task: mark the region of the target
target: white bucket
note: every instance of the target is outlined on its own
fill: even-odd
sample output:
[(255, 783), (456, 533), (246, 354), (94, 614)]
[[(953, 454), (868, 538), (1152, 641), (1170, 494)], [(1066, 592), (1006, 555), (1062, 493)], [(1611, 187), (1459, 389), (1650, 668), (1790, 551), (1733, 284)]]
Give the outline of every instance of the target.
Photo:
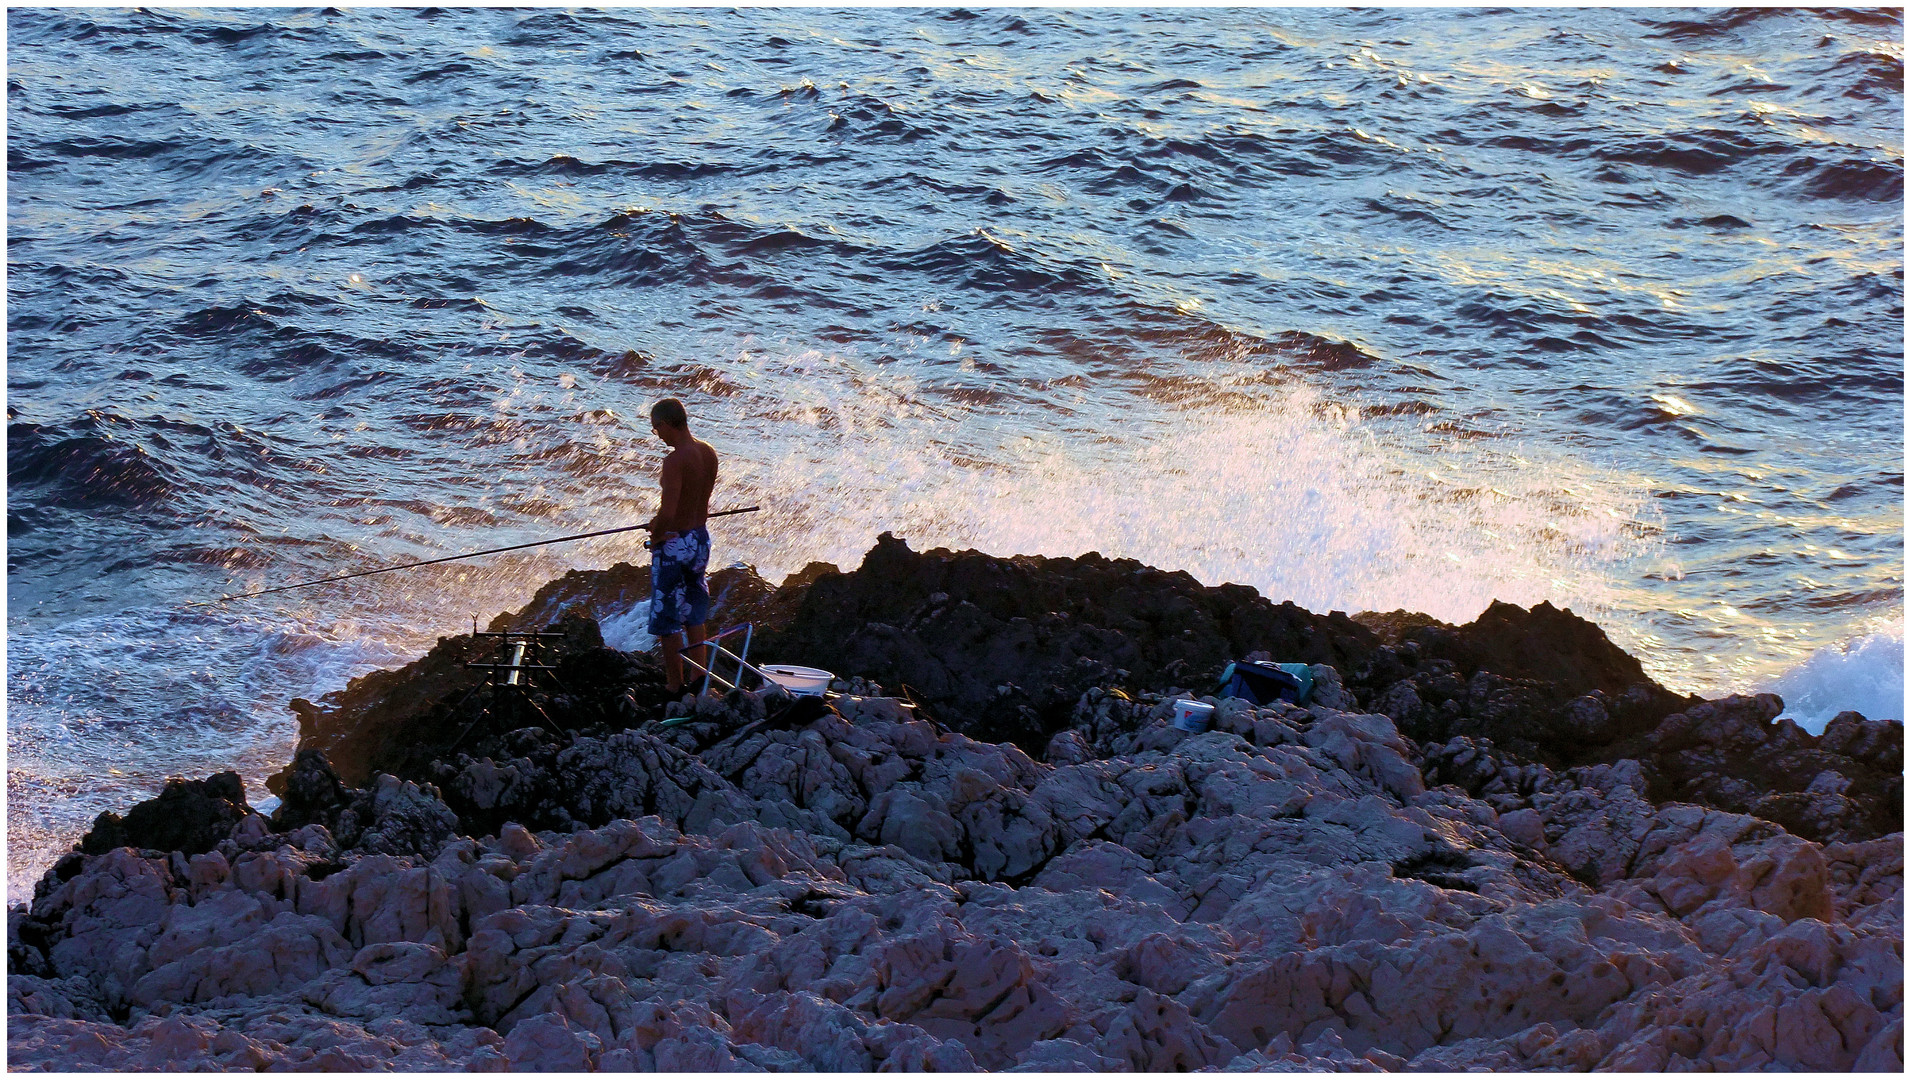
[(1174, 705), (1173, 723), (1178, 729), (1192, 733), (1201, 733), (1207, 730), (1215, 710), (1215, 706), (1198, 700), (1179, 700)]
[(834, 678), (833, 673), (822, 669), (792, 665), (767, 665), (754, 665), (769, 679), (796, 696), (821, 696)]

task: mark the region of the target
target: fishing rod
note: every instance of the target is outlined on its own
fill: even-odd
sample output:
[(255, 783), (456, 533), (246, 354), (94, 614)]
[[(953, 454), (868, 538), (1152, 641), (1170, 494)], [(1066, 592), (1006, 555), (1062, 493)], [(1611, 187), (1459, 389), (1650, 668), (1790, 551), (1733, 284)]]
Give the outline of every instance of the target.
[[(319, 579), (247, 593), (231, 594), (211, 600), (193, 602), (185, 606), (203, 606), (250, 598), (322, 584), (474, 557), (638, 530), (649, 530), (654, 527), (649, 523), (645, 523), (478, 551), (447, 556)], [(758, 505), (707, 514), (711, 518), (758, 512)]]

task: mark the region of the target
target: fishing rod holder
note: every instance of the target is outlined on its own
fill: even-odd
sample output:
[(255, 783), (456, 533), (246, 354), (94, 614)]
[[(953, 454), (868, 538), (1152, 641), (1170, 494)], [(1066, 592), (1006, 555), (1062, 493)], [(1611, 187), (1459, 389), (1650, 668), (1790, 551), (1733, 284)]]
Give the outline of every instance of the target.
[(500, 632), (480, 632), (474, 630), (473, 637), (498, 639), (504, 663), (485, 663), (467, 662), (463, 666), (468, 669), (492, 671), (488, 678), (493, 685), (516, 686), (529, 686), (529, 680), (522, 678), (524, 672), (557, 670), (555, 665), (542, 663), (542, 642), (547, 639), (564, 639), (563, 633), (506, 631)]
[[(486, 715), (497, 715), (510, 711), (501, 700), (501, 695), (515, 693), (522, 696), (534, 688), (534, 680), (544, 679), (555, 689), (563, 689), (554, 674), (558, 666), (547, 662), (543, 652), (547, 641), (565, 639), (566, 634), (541, 631), (477, 631), (474, 618), (473, 638), (496, 639), (496, 654), (491, 662), (469, 661), (462, 665), (467, 669), (485, 671), (485, 680), (466, 695), (466, 699), (483, 690), (488, 701), (481, 700), (478, 712), (460, 735), (454, 747), (462, 742)], [(566, 734), (541, 710), (533, 709), (547, 728), (560, 735)]]

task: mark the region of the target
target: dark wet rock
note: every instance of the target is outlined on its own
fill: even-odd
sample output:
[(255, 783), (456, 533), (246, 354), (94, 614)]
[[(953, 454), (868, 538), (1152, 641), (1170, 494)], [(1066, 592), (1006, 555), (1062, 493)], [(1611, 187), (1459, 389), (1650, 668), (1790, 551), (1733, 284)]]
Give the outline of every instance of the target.
[(1317, 616), (1290, 603), (1275, 605), (1244, 585), (1203, 586), (1185, 572), (1164, 572), (1127, 559), (1020, 556), (1004, 559), (973, 551), (914, 553), (902, 539), (884, 533), (855, 572), (821, 575), (808, 587), (787, 629), (761, 637), (761, 655), (867, 677), (903, 691), (939, 720), (984, 741), (1011, 740), (1033, 755), (1042, 753), (1080, 695), (1092, 686), (1160, 687), (1210, 685), (1226, 662), (1263, 649), (1282, 659), (1348, 667), (1363, 658), (1378, 639), (1344, 615)]
[(1423, 655), (1446, 657), (1466, 673), (1488, 670), (1508, 679), (1523, 679), (1586, 691), (1596, 689), (1615, 696), (1634, 686), (1651, 683), (1638, 660), (1614, 645), (1597, 625), (1544, 601), (1530, 609), (1495, 601), (1474, 621), (1458, 628), (1451, 638), (1425, 629), (1413, 637), (1421, 642)]
[[(497, 615), (487, 632), (538, 630), (563, 634), (563, 639), (544, 643), (544, 660), (556, 670), (532, 676), (525, 690), (494, 690), (486, 686), (485, 672), (465, 665), (499, 661), (497, 641), (468, 634), (442, 638), (427, 655), (400, 669), (368, 673), (316, 704), (300, 699), (291, 703), (300, 723), (299, 749), (322, 751), (345, 784), (364, 785), (377, 770), (408, 777), (426, 776), (432, 761), (457, 756), (500, 756), (504, 734), (538, 726), (562, 742), (581, 734), (606, 735), (662, 717), (666, 703), (661, 666), (652, 655), (620, 652), (605, 645), (598, 620), (622, 615), (649, 595), (649, 568), (625, 563), (605, 570), (574, 571), (543, 586), (522, 611)], [(744, 566), (712, 573), (712, 632), (721, 624), (751, 619), (767, 626), (787, 617), (810, 580), (835, 568), (818, 562), (774, 589)], [(289, 768), (267, 779), (268, 789), (279, 795), (290, 778)]]
[[(484, 672), (464, 665), (499, 662), (496, 640), (463, 635), (441, 639), (426, 656), (398, 670), (370, 672), (316, 704), (300, 700), (291, 705), (300, 720), (299, 749), (321, 751), (345, 784), (364, 785), (375, 771), (418, 777), (432, 760), (459, 752), (489, 752), (505, 733), (529, 726), (543, 726), (562, 739), (570, 732), (595, 729), (614, 730), (655, 716), (665, 700), (660, 667), (653, 658), (606, 648), (595, 620), (571, 614), (548, 628), (564, 637), (546, 643), (545, 661), (556, 667), (551, 679), (535, 672), (525, 687), (488, 687)], [(267, 778), (267, 789), (283, 796), (291, 769)]]
[(99, 854), (122, 847), (181, 852), (190, 855), (209, 851), (229, 835), (233, 827), (252, 812), (247, 803), (242, 780), (236, 772), (221, 772), (200, 781), (170, 778), (158, 796), (135, 805), (124, 817), (108, 812), (100, 814), (78, 847), (87, 854)]
[(1650, 730), (1665, 716), (1692, 702), (1660, 687), (1594, 624), (1544, 603), (1529, 610), (1497, 602), (1471, 623), (1456, 627), (1410, 613), (1317, 616), (1290, 603), (1274, 604), (1244, 585), (1202, 586), (1189, 576), (1092, 554), (1076, 558), (998, 558), (974, 551), (917, 553), (886, 533), (853, 573), (820, 575), (803, 595), (787, 627), (759, 638), (761, 654), (876, 679), (926, 706), (930, 714), (979, 738), (1015, 740), (1031, 753), (1042, 753), (1075, 702), (1090, 686), (1209, 688), (1225, 662), (1259, 654), (1281, 661), (1326, 664), (1343, 673), (1355, 704), (1389, 714), (1415, 741), (1442, 741), (1457, 736), (1488, 738), (1527, 757), (1559, 765), (1600, 759), (1602, 748)]
[[(1781, 826), (1795, 835), (1822, 843), (1859, 842), (1902, 831), (1902, 725), (1848, 717), (1837, 730), (1816, 738), (1788, 720), (1777, 719), (1783, 703), (1770, 694), (1707, 701), (1670, 716), (1652, 733), (1616, 747), (1614, 758), (1598, 767), (1627, 762), (1638, 768), (1642, 795), (1656, 803), (1676, 802), (1750, 815)], [(1421, 750), (1422, 770), (1429, 786), (1451, 784), (1507, 813), (1530, 805), (1533, 794), (1554, 785), (1557, 771), (1491, 739), (1459, 735), (1442, 744), (1428, 743)], [(1861, 759), (1838, 751), (1861, 745), (1872, 755)]]
[[(1058, 733), (1077, 731), (1057, 754), (1120, 754), (1179, 736), (1138, 721), (1139, 708), (1085, 695), (1208, 688), (1226, 660), (1254, 656), (1319, 662), (1318, 686), (1344, 684), (1343, 705), (1387, 715), (1413, 744), (1490, 746), (1495, 760), (1556, 771), (1631, 758), (1644, 762), (1655, 797), (1768, 816), (1813, 837), (1859, 839), (1901, 828), (1895, 760), (1901, 761), (1901, 726), (1842, 716), (1819, 741), (1789, 724), (1771, 724), (1776, 698), (1756, 705), (1704, 702), (1665, 691), (1595, 626), (1565, 610), (1495, 604), (1473, 622), (1457, 627), (1407, 613), (1317, 616), (1238, 586), (1203, 587), (1188, 576), (1101, 557), (1000, 559), (977, 552), (916, 552), (886, 533), (854, 572), (815, 563), (774, 590), (746, 568), (722, 571), (716, 589), (734, 616), (761, 620), (754, 656), (830, 668), (862, 694), (885, 684), (921, 706), (920, 715), (985, 741), (1010, 740), (1030, 754), (1047, 756)], [(345, 783), (364, 786), (376, 771), (435, 785), (472, 830), (493, 830), (511, 815), (542, 828), (597, 820), (573, 803), (581, 788), (563, 778), (556, 758), (580, 739), (603, 740), (667, 716), (688, 720), (653, 736), (681, 753), (696, 754), (776, 710), (755, 694), (728, 701), (667, 698), (655, 660), (606, 648), (591, 613), (615, 618), (648, 592), (647, 568), (621, 564), (606, 571), (575, 571), (543, 588), (525, 610), (493, 626), (558, 626), (566, 636), (552, 648), (555, 682), (527, 693), (492, 694), (463, 663), (486, 656), (482, 641), (449, 637), (412, 666), (366, 676), (318, 706), (299, 701), (303, 750), (323, 750)], [(493, 787), (513, 793), (501, 803), (480, 797)], [(281, 794), (294, 766), (267, 783)]]
[[(8, 915), (8, 973), (50, 978), (54, 972), (45, 952), (56, 929), (44, 920), (35, 919), (23, 904), (10, 909)], [(56, 880), (70, 880), (70, 874), (65, 878)], [(66, 858), (77, 858), (77, 854)]]
[(1764, 694), (1701, 702), (1669, 717), (1636, 744), (1651, 769), (1653, 798), (1691, 802), (1754, 815), (1783, 825), (1795, 834), (1822, 842), (1862, 840), (1902, 830), (1903, 782), (1903, 726), (1899, 723), (1867, 720), (1857, 713), (1839, 714), (1820, 736), (1813, 736), (1788, 719), (1777, 719), (1784, 705), (1776, 695)]
[[(1391, 717), (1414, 740), (1441, 746), (1488, 746), (1494, 762), (1543, 765), (1554, 771), (1631, 760), (1640, 762), (1654, 801), (1676, 800), (1757, 816), (1822, 842), (1866, 839), (1902, 831), (1902, 724), (1842, 713), (1816, 738), (1780, 715), (1783, 704), (1775, 695), (1735, 696), (1713, 702), (1671, 694), (1644, 677), (1636, 661), (1620, 652), (1591, 624), (1543, 604), (1529, 612), (1497, 603), (1473, 624), (1452, 628), (1401, 613), (1367, 618), (1391, 638), (1350, 681), (1370, 707)], [(1482, 765), (1448, 759), (1427, 762), (1429, 783), (1454, 782), (1489, 799), (1503, 795), (1470, 778)]]
[(272, 815), (271, 824), (274, 830), (284, 832), (309, 824), (321, 824), (336, 833), (339, 814), (351, 806), (354, 792), (346, 786), (321, 750), (307, 748), (296, 751), (292, 765), (277, 776), (282, 780), (277, 790), (282, 802)]
[(366, 788), (347, 787), (320, 750), (298, 750), (292, 765), (282, 773), (281, 804), (269, 821), (274, 837), (264, 838), (265, 845), (274, 846), (273, 838), (315, 826), (323, 828), (338, 846), (385, 854), (431, 856), (462, 829), (460, 818), (446, 803), (434, 785), (376, 772)]
[(1889, 720), (1868, 720), (1861, 714), (1851, 710), (1836, 715), (1821, 734), (1820, 749), (1855, 760), (1871, 762), (1882, 772), (1902, 773), (1903, 724)]
[(461, 823), (458, 815), (447, 806), (434, 785), (401, 779), (381, 772), (376, 776), (366, 796), (355, 800), (351, 813), (363, 826), (352, 845), (375, 854), (435, 856), (448, 840), (459, 834)]
[(1473, 622), (1456, 627), (1407, 612), (1356, 615), (1384, 639), (1349, 676), (1347, 683), (1364, 705), (1391, 716), (1415, 741), (1444, 742), (1454, 737), (1487, 738), (1506, 749), (1558, 767), (1611, 758), (1605, 748), (1653, 729), (1663, 717), (1698, 700), (1675, 695), (1647, 677), (1637, 660), (1614, 645), (1596, 625), (1544, 602), (1528, 610), (1496, 601)]

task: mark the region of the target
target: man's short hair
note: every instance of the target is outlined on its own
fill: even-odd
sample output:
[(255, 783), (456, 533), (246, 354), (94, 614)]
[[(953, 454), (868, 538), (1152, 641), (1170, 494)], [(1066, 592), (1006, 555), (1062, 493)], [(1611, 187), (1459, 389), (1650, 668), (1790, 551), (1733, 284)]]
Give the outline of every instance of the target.
[(674, 428), (687, 427), (687, 412), (681, 401), (673, 397), (661, 400), (652, 407), (650, 415), (654, 423)]

